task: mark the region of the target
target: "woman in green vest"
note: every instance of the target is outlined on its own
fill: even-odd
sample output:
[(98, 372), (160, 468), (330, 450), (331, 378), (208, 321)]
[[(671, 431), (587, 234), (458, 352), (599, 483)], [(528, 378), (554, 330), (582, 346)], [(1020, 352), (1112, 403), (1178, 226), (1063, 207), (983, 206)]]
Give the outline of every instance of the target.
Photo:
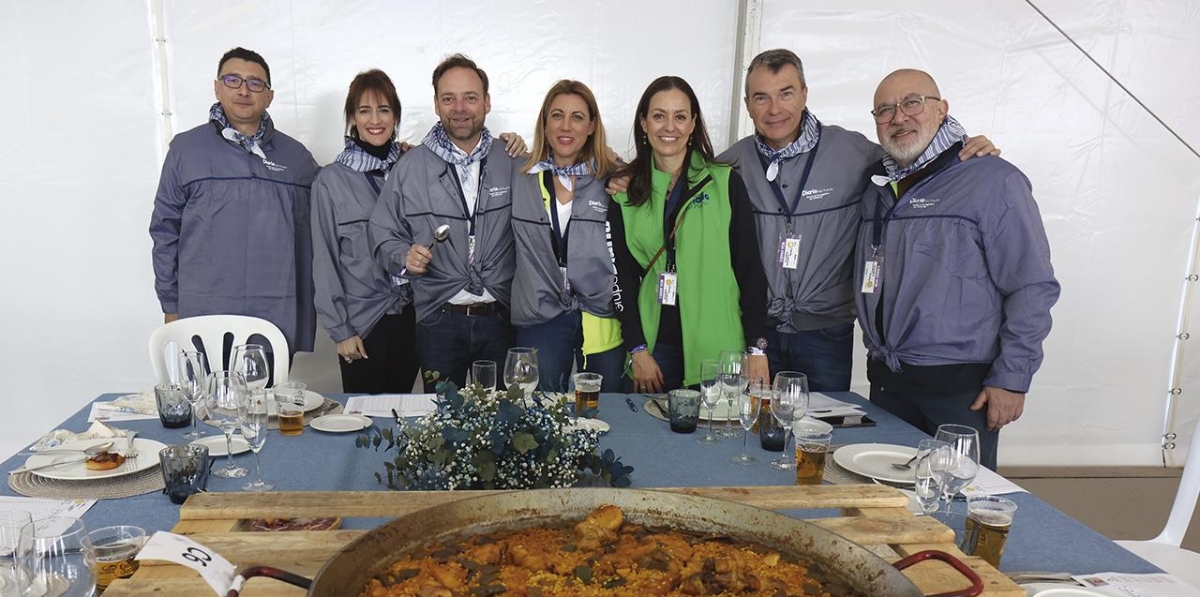
[(766, 355), (766, 282), (760, 261), (755, 221), (743, 181), (730, 166), (716, 161), (696, 95), (688, 83), (679, 77), (665, 76), (652, 81), (638, 103), (634, 129), (637, 157), (617, 174), (629, 177), (628, 190), (613, 197), (617, 208), (609, 210), (618, 285), (614, 298), (626, 348), (631, 352), (634, 392), (659, 392), (700, 383), (700, 361), (717, 358), (722, 350), (750, 350), (745, 370), (748, 379), (769, 379)]

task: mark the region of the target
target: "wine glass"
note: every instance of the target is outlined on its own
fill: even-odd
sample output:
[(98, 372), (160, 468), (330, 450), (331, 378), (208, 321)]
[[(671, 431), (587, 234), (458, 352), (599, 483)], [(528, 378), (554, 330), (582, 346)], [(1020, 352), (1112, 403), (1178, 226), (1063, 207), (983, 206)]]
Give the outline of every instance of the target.
[(191, 405), (192, 419), (192, 429), (182, 435), (185, 439), (194, 440), (205, 436), (208, 434), (198, 428), (197, 422), (199, 418), (197, 412), (204, 398), (209, 371), (205, 354), (197, 351), (182, 351), (179, 356), (179, 366), (181, 377), (181, 384), (185, 397)]
[(726, 424), (720, 434), (727, 437), (736, 437), (738, 431), (734, 426), (733, 417), (736, 412), (734, 406), (735, 396), (745, 391), (747, 384), (747, 379), (742, 375), (745, 352), (738, 350), (721, 350), (719, 358), (720, 367), (719, 376), (721, 382), (722, 390), (728, 406)]
[(236, 465), (233, 460), (232, 432), (239, 427), (239, 403), (244, 400), (248, 390), (241, 374), (233, 371), (215, 371), (209, 375), (205, 401), (207, 420), (212, 424), (219, 426), (225, 434), (227, 448), (227, 463), (225, 467), (212, 471), (212, 475), (224, 478), (239, 478), (248, 474), (247, 469)]
[(527, 400), (537, 386), (539, 381), (539, 369), (536, 348), (516, 347), (508, 350), (505, 364), (504, 379), (507, 387), (511, 388), (515, 385), (521, 388)]
[(774, 398), (771, 411), (772, 415), (785, 431), (785, 438), (783, 454), (778, 458), (769, 462), (772, 467), (783, 470), (792, 470), (797, 466), (788, 446), (792, 433), (793, 423), (796, 419), (802, 418), (807, 410), (809, 399), (808, 381), (805, 374), (792, 371), (782, 371), (776, 374), (774, 381)]
[(933, 471), (934, 462), (940, 449), (949, 448), (947, 443), (933, 439), (924, 439), (919, 442), (915, 459), (913, 465), (915, 485), (914, 489), (918, 504), (925, 514), (930, 514), (938, 510), (940, 497), (940, 487), (937, 478)]
[(23, 510), (0, 510), (0, 595), (7, 597), (18, 595), (18, 561), (17, 554), (21, 530), (32, 522), (32, 516), (30, 512)]
[(255, 457), (256, 471), (256, 477), (254, 481), (243, 484), (242, 489), (246, 491), (269, 491), (275, 487), (271, 484), (264, 482), (261, 478), (261, 467), (259, 453), (264, 446), (268, 435), (268, 404), (274, 400), (273, 392), (263, 389), (257, 389), (249, 392), (246, 398), (239, 403), (238, 413), (241, 431)]
[(241, 374), (245, 382), (246, 387), (250, 390), (262, 389), (267, 387), (270, 375), (265, 351), (262, 345), (255, 344), (246, 344), (233, 347), (233, 356), (230, 366), (231, 370)]
[(751, 465), (757, 463), (757, 460), (746, 453), (746, 447), (749, 430), (753, 427), (758, 418), (761, 402), (757, 396), (753, 397), (745, 393), (740, 393), (735, 396), (735, 410), (738, 415), (738, 419), (743, 429), (743, 448), (741, 454), (733, 457), (732, 462), (741, 465)]
[(953, 424), (943, 424), (937, 428), (934, 439), (945, 442), (947, 446), (938, 450), (932, 462), (931, 468), (939, 483), (948, 509), (952, 498), (975, 479), (979, 468), (979, 436), (977, 430), (969, 426)]
[(698, 440), (701, 444), (713, 444), (720, 441), (713, 431), (714, 410), (722, 395), (722, 388), (718, 375), (720, 364), (718, 360), (703, 360), (701, 364), (701, 396), (703, 403), (708, 410), (708, 430), (706, 435)]

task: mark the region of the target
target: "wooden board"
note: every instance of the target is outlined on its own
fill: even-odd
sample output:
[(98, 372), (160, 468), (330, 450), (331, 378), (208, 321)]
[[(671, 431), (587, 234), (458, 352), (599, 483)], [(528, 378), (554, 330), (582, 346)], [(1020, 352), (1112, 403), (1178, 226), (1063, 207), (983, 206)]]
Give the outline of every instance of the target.
[[(205, 493), (192, 496), (180, 509), (180, 521), (172, 531), (186, 534), (235, 563), (270, 565), (311, 577), (343, 546), (366, 531), (350, 530), (303, 532), (239, 532), (245, 519), (281, 517), (394, 517), (446, 502), (503, 492), (494, 491), (406, 492), (356, 492)], [(938, 549), (961, 555), (953, 543), (953, 531), (932, 518), (915, 517), (906, 510), (907, 496), (895, 489), (877, 485), (824, 485), (808, 487), (785, 486), (666, 488), (660, 490), (728, 500), (773, 510), (840, 509), (842, 516), (809, 519), (813, 523), (859, 543), (891, 561), (923, 549)], [(105, 592), (105, 597), (208, 597), (214, 593), (194, 572), (174, 564), (146, 562), (132, 579), (115, 581)], [(904, 572), (928, 595), (964, 587), (967, 580), (944, 564), (927, 561)], [(1024, 597), (1024, 590), (979, 558), (961, 556), (985, 581), (984, 597)], [(305, 591), (273, 580), (256, 578), (248, 582), (243, 594), (252, 597), (300, 597)]]

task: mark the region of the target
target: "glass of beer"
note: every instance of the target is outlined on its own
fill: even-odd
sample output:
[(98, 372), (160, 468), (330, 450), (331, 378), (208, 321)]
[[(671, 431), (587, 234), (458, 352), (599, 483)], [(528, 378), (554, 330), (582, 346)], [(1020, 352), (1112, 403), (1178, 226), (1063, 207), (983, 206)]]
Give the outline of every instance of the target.
[(113, 580), (130, 578), (138, 569), (139, 563), (135, 558), (145, 541), (145, 532), (141, 527), (121, 525), (101, 528), (88, 533), (88, 538), (93, 548), (86, 553), (87, 562), (96, 575), (96, 588), (102, 592)]
[(993, 566), (998, 568), (1017, 505), (1010, 500), (1001, 497), (981, 495), (968, 498), (967, 545), (963, 552), (982, 558)]
[(598, 412), (600, 393), (603, 377), (600, 373), (582, 372), (573, 376), (575, 387), (575, 407), (576, 415), (590, 418), (594, 418)]
[(302, 434), (304, 426), (304, 409), (306, 384), (297, 382), (288, 382), (274, 386), (274, 396), (280, 432), (284, 436), (294, 436)]
[(832, 434), (825, 432), (809, 432), (801, 431), (796, 438), (796, 479), (798, 485), (821, 485), (827, 457), (831, 449)]

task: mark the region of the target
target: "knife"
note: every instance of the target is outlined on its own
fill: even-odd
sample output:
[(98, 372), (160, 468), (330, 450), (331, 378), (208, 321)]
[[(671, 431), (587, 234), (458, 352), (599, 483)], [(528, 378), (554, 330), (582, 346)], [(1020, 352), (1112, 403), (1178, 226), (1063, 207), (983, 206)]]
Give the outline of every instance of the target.
[(33, 467), (20, 467), (9, 472), (10, 475), (27, 472), (35, 471), (56, 466), (81, 462), (87, 459), (87, 455), (83, 457), (59, 461), (51, 463), (40, 465)]

